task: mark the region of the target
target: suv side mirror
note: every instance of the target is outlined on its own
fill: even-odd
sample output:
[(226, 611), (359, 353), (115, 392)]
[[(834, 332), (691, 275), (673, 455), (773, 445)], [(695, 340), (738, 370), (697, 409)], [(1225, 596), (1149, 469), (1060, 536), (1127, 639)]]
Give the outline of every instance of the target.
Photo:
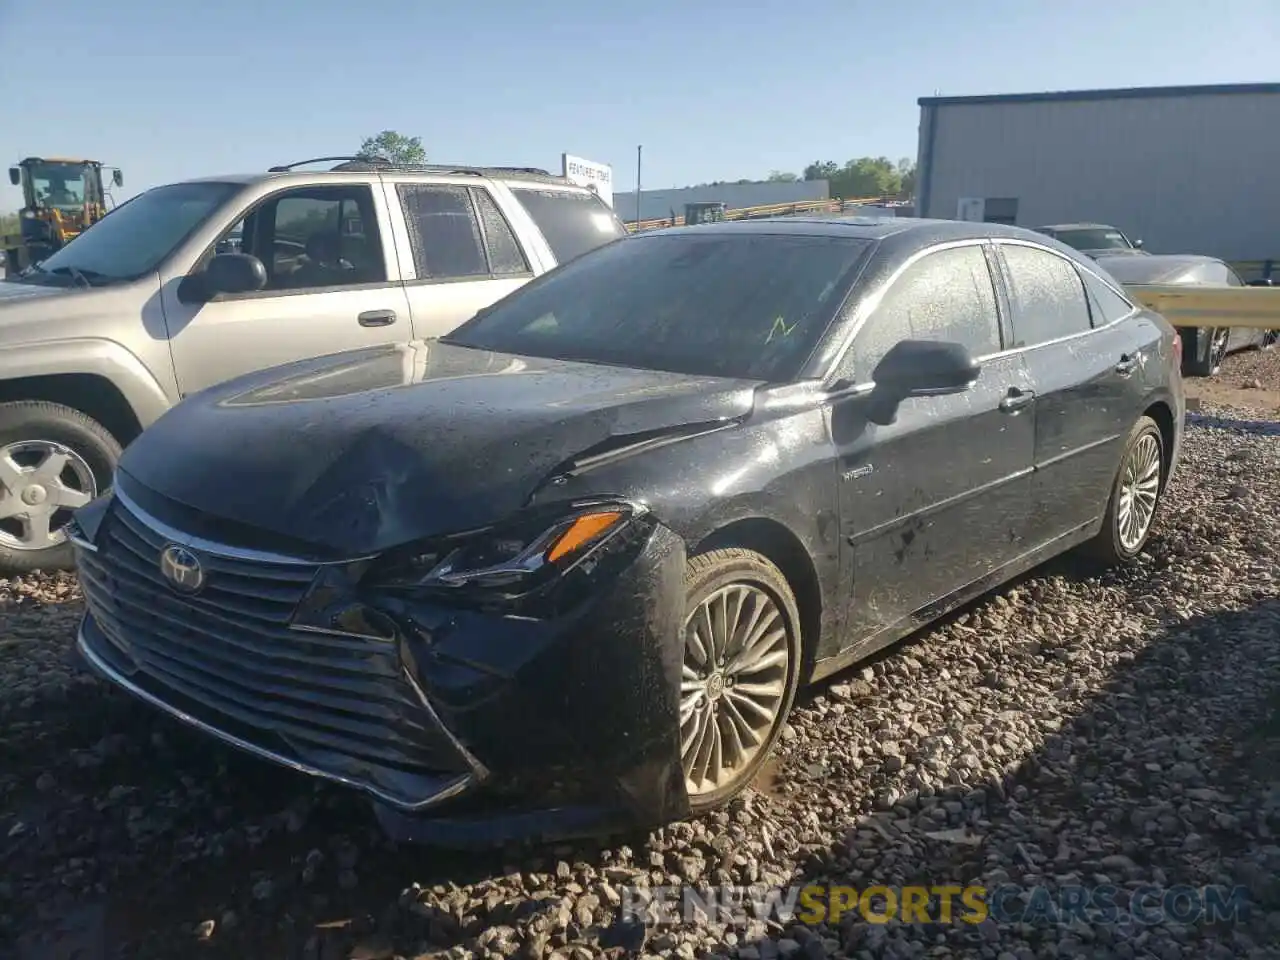
[(21, 182), (21, 172), (19, 167), (9, 167), (9, 178), (12, 185), (19, 186)]
[(946, 395), (964, 392), (978, 377), (981, 369), (966, 347), (959, 343), (915, 340), (905, 340), (898, 343), (886, 353), (872, 373), (876, 391), (887, 399), (900, 400), (910, 397)]
[(1135, 249), (1143, 249), (1143, 239), (1139, 238), (1132, 241), (1132, 242)]
[(179, 299), (185, 302), (207, 302), (221, 294), (234, 294), (251, 292), (263, 289), (268, 281), (265, 266), (257, 257), (242, 253), (219, 253), (212, 257), (203, 271), (185, 277), (178, 290)]

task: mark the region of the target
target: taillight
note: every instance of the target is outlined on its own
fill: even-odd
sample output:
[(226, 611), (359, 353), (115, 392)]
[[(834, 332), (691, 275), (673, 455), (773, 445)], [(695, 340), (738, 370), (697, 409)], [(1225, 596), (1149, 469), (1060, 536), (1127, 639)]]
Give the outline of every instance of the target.
[(1183, 345), (1182, 336), (1180, 331), (1175, 331), (1175, 337), (1173, 345), (1173, 353), (1176, 369), (1181, 370), (1183, 354)]

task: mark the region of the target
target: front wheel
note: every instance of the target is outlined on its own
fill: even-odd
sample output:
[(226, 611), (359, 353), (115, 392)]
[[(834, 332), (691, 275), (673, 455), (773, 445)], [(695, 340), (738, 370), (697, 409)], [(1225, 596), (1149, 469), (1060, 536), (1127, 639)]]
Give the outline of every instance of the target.
[(1157, 424), (1150, 417), (1142, 416), (1134, 426), (1127, 440), (1113, 486), (1102, 528), (1091, 544), (1093, 554), (1102, 562), (1112, 565), (1128, 564), (1142, 551), (1148, 539), (1165, 480), (1164, 440)]
[(72, 568), (74, 560), (72, 546), (67, 542), (66, 527), (74, 510), (85, 505), (108, 487), (122, 448), (104, 427), (73, 408), (42, 401), (0, 403), (0, 572), (18, 573)]
[(712, 551), (689, 559), (686, 575), (687, 598), (680, 708), (681, 759), (692, 812), (696, 815), (724, 804), (750, 784), (779, 737), (793, 702), (800, 671), (800, 623), (793, 592), (781, 572), (765, 557), (747, 549), (731, 548)]

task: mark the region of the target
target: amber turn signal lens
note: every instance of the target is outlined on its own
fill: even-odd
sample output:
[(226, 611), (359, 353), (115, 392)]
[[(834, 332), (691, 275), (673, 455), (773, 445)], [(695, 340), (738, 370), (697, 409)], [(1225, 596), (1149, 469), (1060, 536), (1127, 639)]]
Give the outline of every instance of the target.
[(578, 517), (552, 546), (546, 555), (547, 562), (555, 562), (587, 544), (623, 520), (625, 514), (619, 510), (586, 514)]

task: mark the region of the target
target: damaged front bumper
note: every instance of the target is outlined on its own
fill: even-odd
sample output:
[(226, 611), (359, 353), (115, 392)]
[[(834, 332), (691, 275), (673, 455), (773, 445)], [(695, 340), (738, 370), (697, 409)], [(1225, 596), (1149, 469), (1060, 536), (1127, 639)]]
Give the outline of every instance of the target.
[[(682, 540), (656, 523), (580, 599), (555, 617), (518, 616), (426, 600), (363, 594), (348, 564), (316, 563), (193, 537), (118, 493), (108, 502), (92, 507), (73, 540), (88, 609), (78, 637), (79, 652), (96, 672), (140, 699), (241, 750), (362, 792), (374, 801), (382, 826), (395, 838), (467, 845), (576, 836), (627, 826), (647, 826), (683, 818), (689, 809), (679, 757), (678, 711), (685, 560)], [(175, 546), (200, 564), (204, 579), (198, 590), (183, 593), (166, 578), (161, 567)]]

